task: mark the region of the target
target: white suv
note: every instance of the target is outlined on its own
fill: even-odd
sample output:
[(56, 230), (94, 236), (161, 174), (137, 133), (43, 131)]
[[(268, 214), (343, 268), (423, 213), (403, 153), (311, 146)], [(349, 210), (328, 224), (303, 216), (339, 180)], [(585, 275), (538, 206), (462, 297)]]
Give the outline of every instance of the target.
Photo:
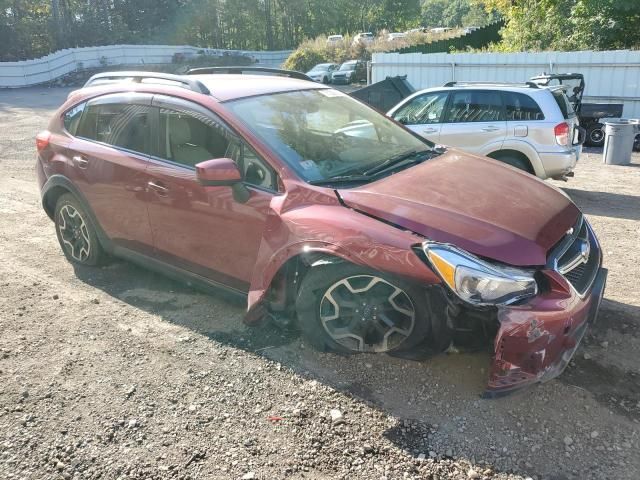
[(496, 159), (527, 171), (541, 178), (565, 179), (574, 175), (572, 171), (579, 157), (585, 136), (571, 105), (561, 87), (540, 87), (532, 83), (520, 84), (498, 84), (449, 82), (442, 87), (422, 90), (408, 97), (389, 111), (388, 115), (434, 143), (458, 147), (464, 150)]

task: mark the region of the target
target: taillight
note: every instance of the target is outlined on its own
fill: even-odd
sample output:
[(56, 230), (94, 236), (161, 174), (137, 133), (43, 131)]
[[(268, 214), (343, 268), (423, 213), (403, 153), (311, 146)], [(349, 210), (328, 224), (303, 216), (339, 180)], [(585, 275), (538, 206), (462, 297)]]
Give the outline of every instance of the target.
[(565, 122), (559, 124), (554, 127), (554, 131), (556, 142), (560, 145), (565, 146), (569, 144), (569, 132), (570, 126)]
[(49, 146), (51, 135), (52, 134), (48, 131), (44, 131), (37, 134), (36, 139), (36, 143), (37, 151), (40, 152)]

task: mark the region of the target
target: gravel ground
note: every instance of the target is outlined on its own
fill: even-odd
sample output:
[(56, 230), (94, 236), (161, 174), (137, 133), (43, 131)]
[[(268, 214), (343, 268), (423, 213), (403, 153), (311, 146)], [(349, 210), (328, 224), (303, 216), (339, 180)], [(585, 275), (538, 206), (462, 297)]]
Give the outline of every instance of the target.
[(73, 268), (61, 255), (52, 224), (40, 207), (34, 172), (34, 137), (69, 91), (61, 88), (0, 91), (0, 408), (0, 479), (230, 478), (394, 479), (399, 478), (450, 479), (480, 478), (519, 479), (640, 479), (640, 365), (638, 361), (640, 326), (640, 156), (631, 167), (604, 167), (598, 151), (585, 154), (576, 170), (576, 177), (561, 186), (587, 214), (602, 242), (610, 275), (601, 316), (565, 373), (558, 379), (502, 400), (482, 400), (479, 396), (486, 380), (488, 353), (443, 355), (423, 363), (381, 356), (342, 357), (311, 351), (294, 332), (285, 334), (267, 325), (248, 330), (241, 322), (243, 304), (222, 294), (206, 295), (121, 261), (100, 269)]

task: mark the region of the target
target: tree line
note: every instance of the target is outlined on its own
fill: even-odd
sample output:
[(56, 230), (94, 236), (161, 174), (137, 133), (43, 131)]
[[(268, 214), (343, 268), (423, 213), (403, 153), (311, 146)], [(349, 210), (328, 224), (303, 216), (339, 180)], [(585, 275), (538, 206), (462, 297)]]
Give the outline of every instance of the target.
[(247, 49), (294, 49), (303, 39), (329, 33), (341, 33), (388, 28), (400, 29), (420, 24), (420, 0), (0, 0), (0, 60), (15, 60), (38, 57), (62, 48), (116, 44), (186, 44), (214, 48)]
[(501, 18), (507, 20), (502, 43), (491, 48), (507, 51), (634, 48), (640, 46), (640, 0), (0, 0), (0, 61), (35, 58), (63, 48), (117, 44), (185, 44), (213, 48), (273, 50), (294, 48), (307, 38), (337, 33), (378, 32), (382, 30), (401, 31), (414, 27), (461, 26), (481, 26)]

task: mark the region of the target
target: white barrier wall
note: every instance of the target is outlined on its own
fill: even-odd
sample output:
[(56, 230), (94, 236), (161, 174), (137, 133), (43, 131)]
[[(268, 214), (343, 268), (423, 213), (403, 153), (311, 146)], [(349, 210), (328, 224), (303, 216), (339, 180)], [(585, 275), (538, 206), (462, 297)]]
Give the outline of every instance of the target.
[(110, 46), (76, 48), (61, 50), (41, 58), (37, 59), (14, 62), (0, 62), (0, 88), (25, 87), (48, 82), (80, 68), (87, 68), (98, 67), (102, 65), (131, 65), (156, 64), (171, 63), (174, 54), (182, 53), (188, 56), (194, 55), (203, 50), (210, 54), (220, 55), (224, 52), (246, 54), (256, 59), (259, 66), (280, 67), (292, 51), (242, 51), (207, 49), (189, 46), (127, 45)]
[(440, 86), (449, 81), (480, 81), (523, 82), (535, 75), (545, 72), (561, 73), (576, 72), (584, 74), (586, 86), (584, 101), (598, 103), (624, 103), (624, 116), (630, 118), (640, 118), (640, 51), (621, 50), (600, 52), (586, 51), (574, 52), (506, 53), (467, 53), (453, 54), (441, 53), (431, 54), (409, 53), (405, 54), (393, 53), (378, 53), (373, 55), (372, 66), (372, 83), (382, 80), (389, 76), (406, 75), (409, 82), (417, 89)]

